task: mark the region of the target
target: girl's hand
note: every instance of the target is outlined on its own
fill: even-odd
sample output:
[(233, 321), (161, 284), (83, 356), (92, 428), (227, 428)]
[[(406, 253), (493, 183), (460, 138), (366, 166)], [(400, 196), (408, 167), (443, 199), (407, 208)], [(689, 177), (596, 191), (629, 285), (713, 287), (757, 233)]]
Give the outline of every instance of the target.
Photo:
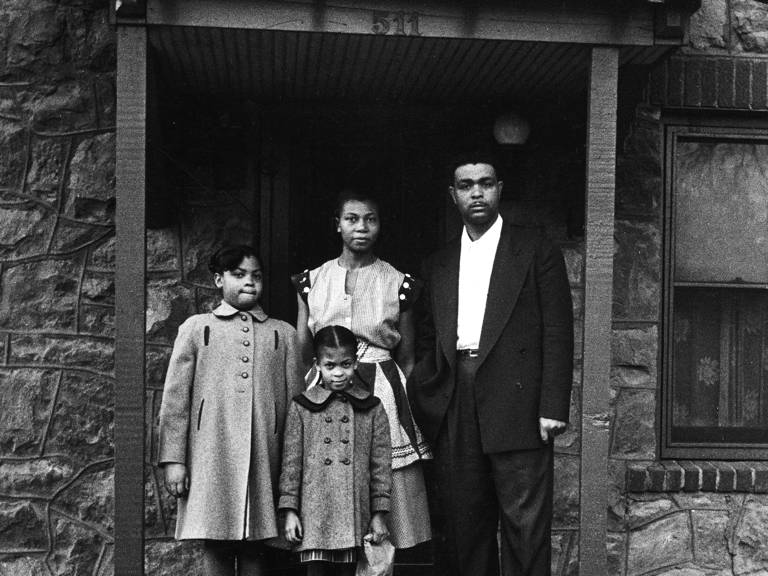
[(364, 538), (370, 541), (374, 544), (380, 544), (385, 540), (389, 538), (389, 532), (386, 521), (386, 513), (382, 512), (376, 512), (371, 519), (368, 530), (369, 534)]
[(186, 495), (189, 489), (189, 477), (187, 473), (187, 469), (185, 465), (180, 463), (169, 463), (164, 466), (165, 487), (169, 494), (177, 498), (181, 497)]
[(294, 510), (286, 510), (284, 524), (284, 536), (287, 541), (295, 544), (301, 542), (303, 535), (302, 525), (299, 517)]

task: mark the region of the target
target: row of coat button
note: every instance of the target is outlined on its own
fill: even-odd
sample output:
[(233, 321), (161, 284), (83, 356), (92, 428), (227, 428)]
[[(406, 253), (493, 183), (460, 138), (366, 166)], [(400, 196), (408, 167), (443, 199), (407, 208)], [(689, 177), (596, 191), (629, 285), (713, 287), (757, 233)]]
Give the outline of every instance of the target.
[[(250, 374), (245, 371), (241, 373), (241, 378), (245, 379), (249, 378)], [(245, 314), (240, 315), (241, 320), (245, 321), (249, 321), (249, 316)], [(249, 362), (249, 356), (242, 356), (241, 359), (243, 363)], [(246, 390), (246, 387), (238, 387), (237, 391), (243, 394)], [(250, 346), (250, 340), (243, 340), (243, 346), (248, 347)], [(246, 333), (249, 331), (249, 327), (245, 326), (241, 328), (244, 333)]]
[[(348, 423), (349, 421), (349, 417), (345, 415), (340, 418), (340, 421), (344, 423)], [(328, 424), (329, 423), (333, 422), (333, 418), (330, 416), (326, 416), (325, 420)]]
[[(333, 441), (332, 440), (330, 437), (325, 437), (324, 439), (324, 443), (329, 444)], [(346, 438), (343, 438), (339, 441), (343, 444), (348, 444), (349, 442), (350, 441)]]
[[(345, 465), (349, 465), (351, 462), (350, 458), (345, 458), (339, 461)], [(333, 462), (331, 458), (327, 458), (323, 461), (325, 465), (329, 465)]]

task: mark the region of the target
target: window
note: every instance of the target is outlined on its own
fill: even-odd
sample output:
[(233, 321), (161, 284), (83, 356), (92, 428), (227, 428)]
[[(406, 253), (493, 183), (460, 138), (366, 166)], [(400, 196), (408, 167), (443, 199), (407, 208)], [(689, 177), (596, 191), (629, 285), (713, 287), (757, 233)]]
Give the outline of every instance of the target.
[(664, 367), (662, 456), (677, 458), (768, 458), (768, 269), (768, 131), (669, 126), (667, 130), (667, 190), (665, 208), (665, 256)]

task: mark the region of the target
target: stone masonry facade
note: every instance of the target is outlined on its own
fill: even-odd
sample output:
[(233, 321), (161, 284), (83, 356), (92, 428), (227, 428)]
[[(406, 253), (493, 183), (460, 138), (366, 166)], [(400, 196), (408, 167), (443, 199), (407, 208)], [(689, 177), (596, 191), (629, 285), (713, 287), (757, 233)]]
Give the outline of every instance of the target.
[(30, 576), (87, 574), (97, 576), (111, 575), (113, 547), (114, 292), (115, 44), (105, 1), (73, 0), (1, 0), (0, 5), (0, 574)]
[(665, 107), (684, 112), (685, 108), (747, 111), (766, 108), (766, 65), (768, 61), (768, 4), (750, 0), (703, 0), (700, 10), (692, 18), (686, 46), (679, 53), (652, 72), (645, 104), (639, 105), (627, 137), (619, 145), (617, 171), (612, 361), (611, 382), (612, 419), (609, 468), (608, 553), (610, 575), (732, 576), (768, 574), (768, 462), (658, 461), (660, 350), (662, 283), (663, 120)]

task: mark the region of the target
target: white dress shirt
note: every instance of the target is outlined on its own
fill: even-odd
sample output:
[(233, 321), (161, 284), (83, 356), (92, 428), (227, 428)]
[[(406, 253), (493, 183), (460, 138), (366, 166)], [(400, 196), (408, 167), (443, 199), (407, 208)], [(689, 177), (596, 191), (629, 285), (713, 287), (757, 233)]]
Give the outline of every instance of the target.
[(469, 236), (465, 227), (462, 234), (459, 274), (457, 327), (457, 349), (478, 349), (479, 345), (489, 286), (493, 265), (502, 229), (502, 219), (500, 214), (494, 223), (481, 237), (473, 242)]

